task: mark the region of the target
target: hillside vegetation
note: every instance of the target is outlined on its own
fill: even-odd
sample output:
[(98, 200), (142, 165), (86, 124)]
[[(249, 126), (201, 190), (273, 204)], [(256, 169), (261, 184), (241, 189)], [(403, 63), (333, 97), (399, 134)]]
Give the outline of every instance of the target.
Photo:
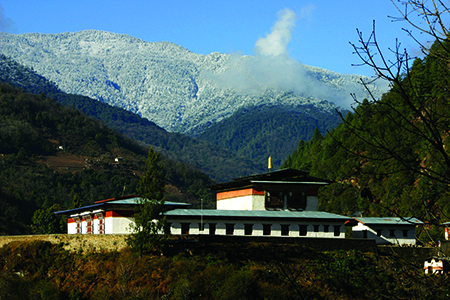
[(393, 87), (380, 101), (364, 100), (355, 111), (344, 116), (344, 123), (322, 136), (317, 130), (310, 142), (300, 141), (298, 148), (284, 163), (284, 167), (291, 167), (309, 171), (314, 176), (334, 179), (335, 183), (323, 189), (320, 196), (320, 209), (339, 214), (349, 215), (356, 213), (366, 216), (393, 216), (416, 217), (428, 224), (424, 227), (438, 231), (421, 237), (425, 241), (430, 239), (435, 242), (443, 238), (440, 231), (434, 225), (450, 221), (450, 175), (449, 153), (450, 149), (448, 137), (450, 125), (449, 86), (450, 75), (447, 63), (450, 53), (448, 49), (449, 44), (447, 40), (441, 43), (436, 42), (430, 50), (432, 54), (423, 59), (416, 59), (410, 70), (402, 76), (393, 78)]
[(274, 168), (278, 168), (287, 157), (297, 146), (299, 138), (310, 141), (316, 128), (323, 132), (329, 129), (336, 127), (341, 121), (338, 113), (318, 110), (314, 105), (304, 105), (302, 109), (291, 109), (290, 107), (270, 106), (261, 106), (238, 110), (233, 116), (213, 125), (204, 131), (198, 138), (228, 150), (237, 155), (252, 161), (259, 162), (260, 165), (266, 167), (268, 155), (271, 155)]
[(243, 244), (221, 244), (197, 245), (195, 250), (163, 256), (146, 255), (140, 258), (134, 257), (129, 250), (88, 252), (81, 249), (77, 252), (65, 251), (61, 245), (55, 245), (48, 242), (12, 243), (0, 248), (0, 298), (5, 299), (212, 299), (277, 299), (428, 299), (444, 299), (448, 293), (448, 276), (430, 276), (423, 275), (422, 261), (391, 256), (383, 256), (355, 251), (318, 251), (297, 245)]
[[(81, 200), (84, 205), (89, 205), (95, 201), (120, 196), (124, 193), (135, 194), (137, 181), (143, 169), (147, 151), (141, 146), (107, 127), (102, 123), (88, 117), (72, 107), (64, 107), (42, 94), (38, 96), (23, 92), (4, 83), (0, 83), (0, 234), (20, 234), (31, 233), (32, 217), (39, 208), (49, 213), (53, 210), (59, 210), (72, 207)], [(165, 158), (164, 164), (168, 189), (167, 200), (196, 203), (197, 199), (204, 198), (209, 205), (213, 205), (212, 197), (206, 187), (213, 182), (205, 175), (184, 164)], [(115, 163), (115, 157), (123, 157), (122, 163)], [(63, 227), (57, 230), (64, 232)]]
[(114, 129), (131, 139), (147, 147), (152, 147), (167, 157), (177, 161), (181, 161), (197, 168), (212, 178), (218, 181), (226, 181), (238, 177), (256, 173), (265, 169), (265, 164), (256, 165), (250, 159), (245, 159), (212, 144), (180, 134), (168, 132), (150, 121), (124, 109), (107, 104), (84, 96), (67, 94), (59, 90), (56, 85), (34, 71), (21, 65), (4, 55), (0, 55), (0, 81), (6, 82), (27, 92), (39, 95), (43, 93), (64, 106), (73, 107), (91, 117), (101, 121), (110, 128)]

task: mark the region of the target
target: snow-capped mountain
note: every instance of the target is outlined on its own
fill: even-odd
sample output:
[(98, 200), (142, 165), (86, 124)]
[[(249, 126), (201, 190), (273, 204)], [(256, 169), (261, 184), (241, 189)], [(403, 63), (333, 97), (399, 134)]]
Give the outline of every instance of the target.
[[(64, 92), (83, 95), (129, 110), (149, 119), (169, 131), (182, 133), (195, 136), (203, 132), (205, 128), (230, 116), (239, 109), (265, 105), (281, 106), (294, 110), (303, 110), (306, 105), (311, 105), (324, 111), (333, 111), (337, 107), (349, 108), (351, 100), (350, 93), (354, 93), (361, 98), (366, 95), (365, 89), (357, 83), (362, 76), (354, 75), (343, 75), (322, 69), (303, 65), (285, 56), (271, 57), (242, 56), (235, 54), (212, 53), (208, 55), (196, 54), (182, 47), (169, 42), (147, 42), (127, 35), (93, 30), (80, 31), (82, 32), (54, 34), (16, 34), (0, 33), (0, 52), (51, 80)], [(380, 96), (384, 91), (376, 85), (372, 85), (373, 94)]]

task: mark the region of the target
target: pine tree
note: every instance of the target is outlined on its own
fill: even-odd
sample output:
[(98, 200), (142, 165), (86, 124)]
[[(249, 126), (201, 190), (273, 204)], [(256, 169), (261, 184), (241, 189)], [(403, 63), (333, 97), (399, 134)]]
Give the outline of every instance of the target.
[(148, 157), (145, 164), (146, 170), (141, 177), (137, 189), (140, 196), (139, 204), (135, 212), (135, 221), (132, 227), (133, 232), (127, 239), (127, 243), (133, 251), (141, 256), (147, 253), (160, 253), (167, 237), (160, 232), (164, 229), (165, 219), (163, 214), (164, 202), (164, 194), (165, 186), (163, 169), (160, 163), (160, 155), (151, 148), (149, 148)]

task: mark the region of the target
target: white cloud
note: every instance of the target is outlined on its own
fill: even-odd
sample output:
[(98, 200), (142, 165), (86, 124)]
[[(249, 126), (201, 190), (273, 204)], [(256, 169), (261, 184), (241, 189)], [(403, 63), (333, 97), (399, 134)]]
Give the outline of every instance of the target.
[[(268, 89), (278, 89), (292, 91), (301, 96), (331, 101), (340, 106), (349, 109), (354, 100), (349, 93), (364, 94), (363, 87), (355, 84), (343, 84), (347, 79), (338, 79), (341, 83), (332, 83), (330, 78), (324, 80), (322, 76), (333, 78), (337, 76), (313, 71), (288, 55), (287, 47), (291, 39), (291, 32), (295, 26), (295, 22), (299, 17), (290, 9), (284, 9), (277, 14), (279, 18), (266, 37), (258, 39), (255, 45), (255, 56), (242, 56), (238, 54), (230, 54), (227, 70), (219, 75), (203, 74), (207, 76), (213, 76), (213, 79), (220, 88), (232, 89), (241, 94), (261, 95)], [(310, 18), (315, 6), (308, 6), (301, 9), (300, 18)]]
[(295, 26), (295, 22), (297, 18), (296, 14), (290, 9), (284, 9), (278, 13), (279, 19), (272, 28), (270, 33), (264, 38), (259, 38), (255, 44), (255, 52), (257, 55), (268, 56), (276, 56), (280, 55), (287, 54), (287, 46), (291, 39), (291, 32)]

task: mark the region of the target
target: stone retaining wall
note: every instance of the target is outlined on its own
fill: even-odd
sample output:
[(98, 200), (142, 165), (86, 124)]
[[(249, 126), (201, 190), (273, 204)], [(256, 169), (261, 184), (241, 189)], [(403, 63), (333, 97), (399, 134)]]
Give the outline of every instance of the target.
[[(293, 244), (300, 245), (313, 248), (319, 251), (334, 250), (344, 250), (357, 249), (364, 252), (370, 252), (388, 255), (396, 254), (401, 256), (416, 257), (420, 260), (428, 257), (437, 255), (441, 248), (411, 247), (385, 246), (377, 246), (374, 240), (368, 239), (337, 239), (315, 238), (292, 238), (272, 237), (268, 238), (256, 237), (232, 236), (186, 235), (173, 235), (172, 239), (175, 245), (179, 248), (189, 248), (196, 247), (196, 243), (235, 243), (239, 244), (248, 243), (260, 243)], [(77, 234), (52, 234), (48, 235), (1, 236), (0, 237), (0, 247), (12, 242), (50, 241), (55, 244), (62, 244), (64, 249), (74, 251), (85, 250), (83, 251), (121, 250), (127, 246), (125, 240), (128, 234), (111, 234), (99, 235)], [(450, 248), (450, 244), (446, 244), (447, 248)]]
[[(194, 241), (204, 243), (265, 243), (288, 244), (296, 244), (317, 249), (321, 251), (328, 250), (343, 250), (358, 249), (365, 252), (377, 252), (376, 244), (373, 240), (351, 239), (304, 238), (293, 238), (273, 237), (267, 238), (259, 237), (227, 236), (191, 235), (178, 235), (171, 238), (182, 245), (186, 246), (184, 241)], [(125, 238), (129, 235), (125, 234), (107, 234), (103, 235), (73, 234), (51, 234), (49, 235), (4, 236), (0, 236), (0, 247), (11, 242), (49, 241), (55, 244), (62, 244), (66, 250), (77, 251), (81, 249), (88, 251), (92, 250), (99, 251), (103, 249), (108, 250), (118, 250), (123, 249), (126, 245)]]
[(126, 245), (125, 238), (129, 235), (123, 234), (93, 235), (67, 234), (51, 234), (47, 235), (35, 235), (13, 236), (0, 236), (0, 248), (11, 242), (20, 242), (43, 241), (49, 241), (56, 244), (59, 244), (63, 243), (64, 249), (73, 251), (84, 250), (90, 250), (99, 251), (103, 249), (108, 250), (118, 250), (123, 249)]

